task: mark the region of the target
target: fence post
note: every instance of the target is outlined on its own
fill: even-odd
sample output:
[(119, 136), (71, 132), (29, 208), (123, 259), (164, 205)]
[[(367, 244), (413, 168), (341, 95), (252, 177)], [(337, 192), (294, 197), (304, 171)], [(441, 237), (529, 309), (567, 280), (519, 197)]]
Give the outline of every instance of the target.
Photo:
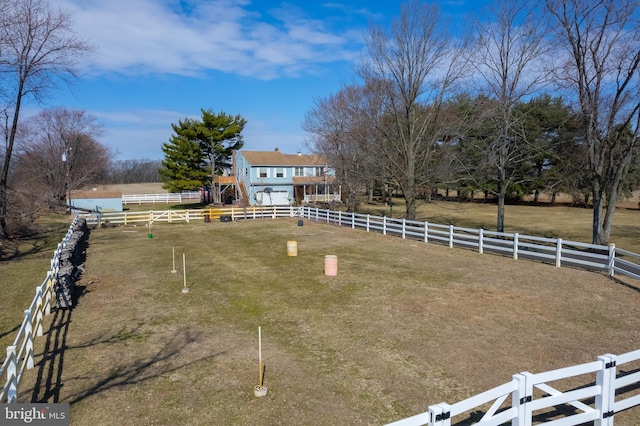
[(44, 298), (45, 312), (44, 310), (45, 315), (50, 315), (51, 299), (52, 299), (53, 285), (52, 269), (47, 272), (46, 283), (45, 294)]
[(402, 239), (405, 239), (406, 237), (406, 220), (407, 219), (403, 218), (402, 223)]
[(518, 260), (518, 240), (519, 234), (517, 233), (515, 233), (513, 237), (513, 258), (514, 260)]
[(383, 235), (386, 235), (386, 216), (383, 216)]
[(6, 347), (7, 353), (7, 357), (8, 361), (6, 373), (7, 377), (7, 381), (9, 385), (7, 391), (7, 403), (17, 403), (18, 384), (17, 375), (17, 365), (16, 350), (16, 346), (11, 345)]
[(478, 245), (479, 253), (482, 254), (483, 254), (483, 229), (479, 229), (478, 238)]
[(428, 243), (428, 222), (425, 222), (424, 227), (424, 242), (427, 243)]
[(186, 223), (190, 223), (190, 213), (189, 209), (185, 209)]
[(356, 215), (355, 211), (353, 212), (351, 212), (351, 217), (352, 221), (351, 225), (352, 229), (355, 229), (355, 213)]
[(24, 340), (25, 338), (26, 360), (26, 365), (27, 369), (31, 369), (34, 367), (33, 348), (33, 340), (32, 319), (31, 310), (25, 310), (24, 313), (25, 333)]
[(562, 242), (562, 238), (558, 238), (557, 240), (556, 251), (556, 267), (561, 267), (561, 260)]
[(512, 394), (512, 407), (516, 408), (517, 410), (516, 422), (512, 423), (517, 426), (522, 426), (530, 424), (530, 419), (527, 419), (526, 414), (526, 410), (524, 409), (524, 405), (528, 400), (527, 396), (526, 375), (519, 373), (512, 376), (512, 377), (517, 383), (517, 388)]
[(342, 216), (341, 211), (338, 211), (338, 226), (342, 227)]
[(454, 227), (453, 225), (449, 225), (449, 247), (452, 248), (453, 248), (453, 241)]
[(615, 263), (615, 243), (614, 245), (613, 243), (609, 245), (608, 264), (608, 273), (609, 277), (613, 277), (614, 275)]
[(366, 232), (369, 232), (370, 230), (370, 214), (367, 214), (366, 217)]
[(616, 356), (611, 354), (605, 354), (596, 358), (602, 363), (602, 368), (597, 372), (596, 379), (596, 384), (601, 390), (600, 394), (595, 396), (595, 407), (600, 413), (600, 417), (594, 421), (594, 426), (613, 426), (614, 422), (615, 387), (616, 371)]
[(433, 405), (428, 407), (428, 426), (450, 426), (451, 422), (450, 417), (450, 405), (443, 402), (439, 404)]
[(524, 391), (521, 395), (519, 402), (520, 406), (519, 411), (519, 419), (522, 419), (519, 426), (532, 426), (532, 411), (527, 403), (533, 400), (534, 385), (533, 374), (526, 371), (519, 374), (523, 376), (524, 384)]
[(42, 290), (41, 286), (36, 286), (36, 296), (37, 300), (36, 307), (37, 310), (35, 314), (35, 321), (37, 325), (36, 332), (36, 336), (43, 336), (43, 328), (42, 324), (43, 314), (43, 303), (44, 303)]

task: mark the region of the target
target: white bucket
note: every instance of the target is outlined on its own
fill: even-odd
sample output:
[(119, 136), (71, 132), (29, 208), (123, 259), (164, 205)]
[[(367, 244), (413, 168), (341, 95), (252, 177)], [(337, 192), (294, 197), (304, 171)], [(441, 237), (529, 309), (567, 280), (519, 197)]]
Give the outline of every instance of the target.
[(336, 276), (337, 274), (338, 264), (338, 260), (336, 255), (325, 255), (325, 257), (324, 272), (326, 276)]

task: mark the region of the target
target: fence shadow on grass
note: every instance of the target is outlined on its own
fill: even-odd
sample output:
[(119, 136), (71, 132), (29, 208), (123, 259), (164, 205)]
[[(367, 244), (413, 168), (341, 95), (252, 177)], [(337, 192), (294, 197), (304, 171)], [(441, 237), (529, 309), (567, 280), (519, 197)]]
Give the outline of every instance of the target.
[[(62, 376), (64, 364), (64, 357), (67, 346), (67, 337), (72, 318), (73, 308), (58, 308), (54, 312), (50, 327), (46, 334), (46, 339), (41, 360), (37, 363), (38, 368), (37, 375), (32, 393), (31, 402), (47, 402), (56, 403), (60, 402), (60, 390), (62, 386)], [(73, 306), (77, 306), (80, 297), (85, 294), (86, 286), (74, 285)]]
[[(190, 343), (197, 341), (199, 337), (188, 330), (177, 330), (156, 353), (149, 357), (137, 359), (133, 361), (123, 360), (120, 364), (112, 365), (107, 377), (100, 377), (91, 373), (74, 376), (71, 380), (93, 384), (72, 394), (60, 395), (64, 384), (63, 370), (66, 350), (79, 350), (100, 345), (110, 345), (146, 337), (140, 325), (133, 327), (123, 327), (113, 335), (101, 334), (84, 343), (78, 345), (68, 346), (67, 337), (73, 314), (73, 309), (60, 309), (55, 312), (45, 345), (41, 361), (38, 364), (37, 378), (32, 393), (31, 402), (46, 403), (68, 402), (73, 404), (93, 395), (106, 391), (112, 388), (125, 387), (141, 383), (209, 359), (224, 355), (224, 351), (188, 362), (176, 364), (175, 360), (179, 360)], [(157, 369), (160, 364), (171, 360), (170, 367)]]
[(121, 363), (111, 366), (109, 376), (100, 378), (93, 375), (76, 376), (74, 380), (93, 382), (88, 388), (66, 396), (64, 401), (73, 404), (86, 398), (114, 388), (123, 388), (142, 383), (196, 364), (226, 354), (225, 350), (220, 352), (188, 362), (178, 363), (174, 361), (166, 364), (166, 369), (157, 367), (170, 360), (179, 360), (188, 344), (197, 340), (197, 336), (193, 336), (188, 330), (177, 330), (156, 353), (149, 357), (139, 358), (132, 362), (124, 360)]

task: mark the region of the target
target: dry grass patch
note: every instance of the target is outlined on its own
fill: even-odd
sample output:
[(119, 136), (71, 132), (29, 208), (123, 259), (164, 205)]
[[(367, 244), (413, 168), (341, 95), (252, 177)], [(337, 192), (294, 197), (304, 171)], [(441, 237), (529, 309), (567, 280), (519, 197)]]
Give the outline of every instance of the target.
[[(467, 251), (305, 221), (303, 227), (296, 226), (297, 220), (252, 220), (229, 223), (169, 224), (156, 226), (150, 240), (144, 227), (92, 230), (85, 273), (79, 285), (86, 288), (75, 310), (58, 312), (47, 319), (51, 331), (37, 341), (39, 365), (25, 377), (21, 400), (71, 402), (71, 424), (121, 425), (126, 424), (382, 424), (427, 410), (427, 405), (445, 401), (452, 403), (510, 380), (512, 374), (522, 371), (539, 372), (590, 361), (605, 353), (623, 353), (640, 347), (640, 292), (593, 273)], [(251, 392), (258, 381), (257, 327), (262, 326), (268, 396), (256, 399)], [(322, 273), (325, 254), (338, 255), (338, 277), (327, 277)], [(632, 425), (638, 408), (616, 416), (616, 425)], [(189, 294), (182, 294), (182, 253), (186, 253)], [(297, 240), (298, 257), (287, 257), (286, 241)], [(176, 253), (178, 274), (170, 274), (172, 246)]]

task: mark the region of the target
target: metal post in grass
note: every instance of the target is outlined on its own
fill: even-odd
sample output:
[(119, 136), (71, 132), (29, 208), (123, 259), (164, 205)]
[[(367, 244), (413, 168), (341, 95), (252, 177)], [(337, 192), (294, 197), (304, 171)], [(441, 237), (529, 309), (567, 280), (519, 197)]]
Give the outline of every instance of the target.
[(172, 263), (173, 267), (172, 268), (171, 273), (176, 273), (177, 271), (175, 265), (175, 249), (172, 245)]
[(186, 276), (186, 260), (184, 252), (183, 255), (183, 284), (182, 293), (189, 293), (189, 288), (187, 287)]

